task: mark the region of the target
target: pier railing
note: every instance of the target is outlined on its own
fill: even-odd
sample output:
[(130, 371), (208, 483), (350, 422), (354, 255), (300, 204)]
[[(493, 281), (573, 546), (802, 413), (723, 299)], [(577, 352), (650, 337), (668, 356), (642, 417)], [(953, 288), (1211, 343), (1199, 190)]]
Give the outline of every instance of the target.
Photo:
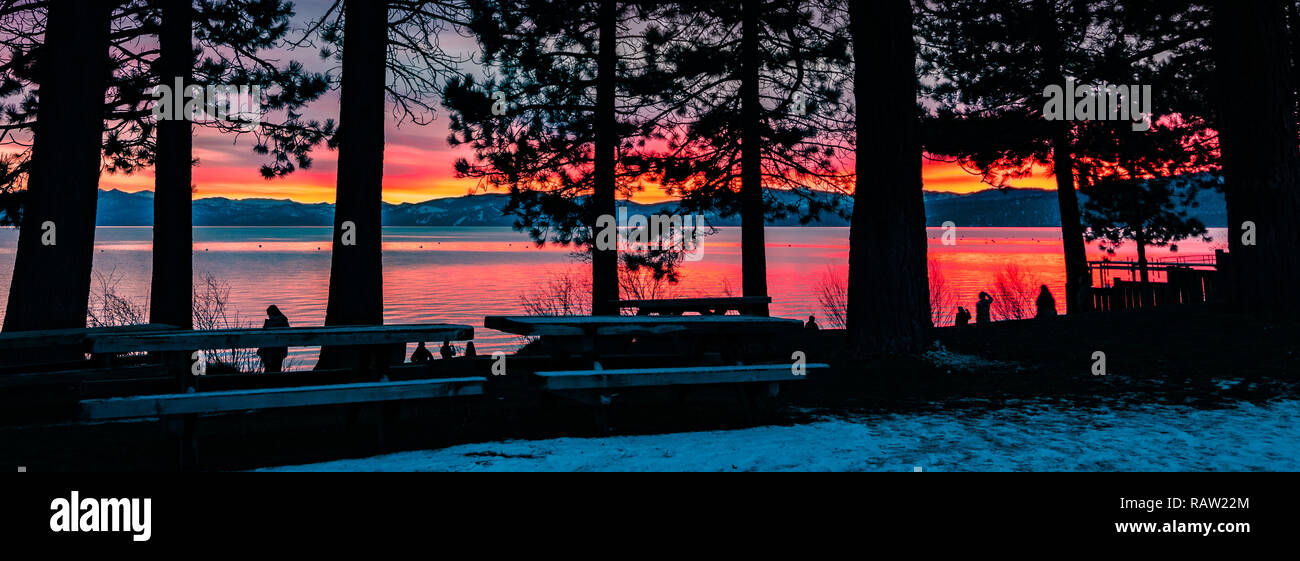
[(1091, 290), (1094, 310), (1104, 311), (1139, 308), (1148, 308), (1200, 304), (1218, 300), (1222, 285), (1221, 276), (1223, 254), (1178, 256), (1149, 261), (1146, 266), (1146, 283), (1142, 279), (1142, 265), (1133, 261), (1089, 261), (1092, 286)]

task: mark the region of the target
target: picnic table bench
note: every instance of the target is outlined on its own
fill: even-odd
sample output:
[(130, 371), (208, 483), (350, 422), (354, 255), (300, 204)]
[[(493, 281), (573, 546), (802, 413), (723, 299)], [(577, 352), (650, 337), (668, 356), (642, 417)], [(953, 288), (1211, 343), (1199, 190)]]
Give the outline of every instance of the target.
[(475, 395), (481, 395), (487, 379), (479, 377), (456, 378), (329, 385), (262, 389), (133, 396), (129, 397), (85, 400), (81, 401), (80, 416), (82, 420), (95, 421), (175, 415), (220, 413), (266, 409), (423, 399)]
[[(799, 320), (756, 316), (701, 315), (697, 316), (530, 316), (518, 317), (490, 316), (485, 319), (485, 327), (515, 334), (567, 341), (571, 347), (576, 340), (591, 345), (591, 369), (534, 372), (538, 389), (595, 406), (597, 426), (604, 430), (607, 426), (607, 411), (617, 394), (614, 390), (638, 388), (677, 388), (701, 385), (735, 385), (740, 392), (747, 409), (752, 410), (754, 396), (748, 390), (758, 386), (766, 388), (768, 396), (776, 397), (780, 383), (803, 380), (805, 376), (797, 374), (791, 363), (731, 365), (698, 365), (659, 368), (605, 369), (600, 365), (599, 342), (601, 338), (652, 337), (670, 337), (675, 339), (679, 354), (693, 354), (693, 350), (687, 348), (702, 338), (712, 337), (732, 346), (736, 337), (766, 337), (797, 332), (803, 327)], [(822, 368), (826, 365), (812, 364), (802, 370)]]
[[(431, 324), (423, 325), (335, 326), (190, 331), (146, 326), (101, 330), (61, 330), (51, 333), (19, 332), (6, 339), (8, 344), (39, 347), (43, 345), (69, 347), (83, 353), (108, 356), (130, 353), (149, 353), (164, 356), (163, 364), (132, 368), (115, 368), (111, 360), (107, 367), (10, 375), (0, 388), (19, 389), (26, 393), (35, 386), (76, 386), (77, 420), (94, 422), (154, 417), (179, 420), (182, 467), (195, 465), (194, 425), (199, 415), (308, 406), (383, 403), (434, 398), (481, 395), (487, 379), (470, 377), (389, 381), (387, 374), (397, 346), (416, 341), (472, 340), (474, 327), (455, 324)], [(191, 369), (190, 351), (205, 349), (230, 349), (296, 346), (342, 346), (358, 348), (358, 362), (348, 383), (308, 383), (287, 387), (256, 387), (202, 392)], [(150, 393), (84, 399), (83, 384), (101, 386), (117, 382), (123, 387), (152, 387)], [(250, 380), (278, 381), (279, 375), (239, 375)], [(177, 393), (157, 393), (161, 386)]]
[[(228, 349), (332, 345), (368, 347), (381, 373), (389, 361), (377, 356), (391, 353), (387, 346), (415, 341), (468, 340), (473, 339), (473, 327), (451, 324), (302, 327), (258, 329), (181, 330), (165, 325), (147, 324), (121, 327), (17, 332), (0, 335), (0, 348), (70, 348), (80, 353), (107, 358), (103, 360), (67, 362), (44, 365), (17, 365), (6, 367), (7, 372), (0, 374), (0, 388), (71, 384), (84, 381), (110, 381), (118, 377), (132, 379), (167, 373), (166, 366), (155, 364), (123, 367), (110, 357), (130, 353), (166, 353), (187, 352), (202, 349)], [(177, 372), (179, 365), (170, 364), (172, 374), (190, 378), (189, 357), (184, 357), (184, 368)]]
[(743, 315), (755, 315), (766, 316), (768, 307), (772, 301), (772, 297), (718, 297), (714, 298), (653, 299), (643, 300), (620, 300), (611, 302), (621, 308), (635, 308), (637, 316), (656, 315), (680, 316), (686, 313), (697, 313), (701, 315), (725, 315), (732, 310)]

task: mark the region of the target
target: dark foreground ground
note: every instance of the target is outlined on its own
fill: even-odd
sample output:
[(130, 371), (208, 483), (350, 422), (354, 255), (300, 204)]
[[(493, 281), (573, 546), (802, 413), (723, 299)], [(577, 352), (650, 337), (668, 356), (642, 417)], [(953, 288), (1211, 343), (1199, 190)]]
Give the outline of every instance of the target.
[[(935, 330), (933, 346), (923, 355), (900, 357), (864, 357), (845, 346), (842, 331), (807, 332), (772, 349), (774, 356), (788, 356), (794, 349), (805, 352), (809, 362), (828, 362), (833, 369), (811, 373), (807, 382), (786, 385), (781, 400), (746, 409), (734, 388), (700, 388), (676, 403), (664, 390), (622, 394), (609, 422), (619, 434), (647, 434), (737, 428), (765, 424), (794, 424), (820, 413), (899, 412), (961, 408), (992, 408), (1026, 400), (1067, 400), (1072, 403), (1165, 403), (1207, 408), (1297, 396), (1298, 324), (1268, 324), (1207, 311), (1102, 313), (1049, 321), (1028, 321)], [(590, 408), (560, 400), (543, 399), (496, 379), (487, 396), (392, 405), (338, 406), (203, 417), (198, 423), (199, 469), (221, 470), (304, 463), (493, 440), (598, 435)], [(175, 470), (177, 454), (174, 426), (155, 420), (109, 424), (0, 427), (0, 465), (43, 471)], [(1106, 354), (1106, 375), (1094, 375), (1094, 352)]]

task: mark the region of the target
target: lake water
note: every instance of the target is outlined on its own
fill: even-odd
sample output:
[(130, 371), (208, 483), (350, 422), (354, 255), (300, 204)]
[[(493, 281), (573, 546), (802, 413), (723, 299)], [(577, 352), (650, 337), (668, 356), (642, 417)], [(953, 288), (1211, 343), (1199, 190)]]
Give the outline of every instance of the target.
[[(570, 248), (557, 247), (536, 248), (525, 235), (506, 228), (394, 227), (384, 230), (385, 321), (391, 323), (460, 323), (477, 326), (475, 344), (480, 352), (516, 349), (520, 338), (481, 328), (484, 315), (522, 314), (521, 295), (540, 292), (549, 280), (567, 273), (578, 279), (590, 273), (586, 264), (575, 261)], [(296, 326), (319, 325), (324, 321), (330, 262), (330, 229), (325, 227), (195, 227), (195, 275), (210, 273), (231, 286), (230, 304), (244, 322), (260, 326), (267, 305), (276, 304)], [(1063, 311), (1064, 276), (1060, 232), (1053, 228), (961, 228), (955, 245), (943, 245), (941, 228), (929, 230), (929, 251), (957, 303), (972, 309), (979, 291), (992, 289), (996, 275), (1008, 264), (1020, 265), (1034, 285), (1048, 284)], [(767, 234), (768, 283), (773, 299), (772, 314), (787, 317), (823, 316), (817, 289), (831, 277), (847, 278), (848, 228), (769, 228)], [(150, 278), (152, 230), (146, 227), (98, 228), (94, 268), (97, 275), (115, 278), (118, 294), (142, 303), (147, 302)], [(739, 228), (724, 228), (704, 239), (702, 260), (686, 264), (680, 283), (667, 289), (672, 297), (739, 295), (741, 285)], [(0, 230), (0, 295), (7, 299), (17, 240), (15, 229)], [(1211, 230), (1214, 242), (1186, 241), (1177, 255), (1204, 255), (1226, 246), (1226, 230)], [(315, 350), (295, 348), (289, 362), (300, 368), (314, 363)], [(1167, 249), (1150, 248), (1150, 258), (1171, 256)], [(1131, 258), (1135, 250), (1126, 246), (1113, 259)], [(1095, 246), (1089, 246), (1090, 260), (1103, 257)], [(952, 309), (941, 315), (950, 323)]]

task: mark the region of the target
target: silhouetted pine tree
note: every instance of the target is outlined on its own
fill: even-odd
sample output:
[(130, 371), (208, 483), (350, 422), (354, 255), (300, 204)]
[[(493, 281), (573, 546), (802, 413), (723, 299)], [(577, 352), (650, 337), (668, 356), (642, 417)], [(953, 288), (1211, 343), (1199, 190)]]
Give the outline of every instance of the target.
[[(1218, 113), (1217, 123), (1225, 177), (1234, 299), (1243, 311), (1267, 317), (1293, 317), (1300, 312), (1300, 296), (1294, 288), (1300, 273), (1300, 170), (1295, 113), (1295, 81), (1287, 41), (1283, 1), (1231, 2), (1213, 1), (1214, 43), (1219, 84), (1216, 94)], [(1254, 240), (1245, 239), (1247, 222), (1252, 223)]]
[[(383, 298), (381, 204), (383, 173), (388, 7), (386, 0), (346, 0), (343, 4), (343, 36), (340, 120), (336, 141), (339, 152), (330, 280), (325, 325), (383, 324)], [(343, 350), (322, 348), (318, 368), (333, 367)]]
[[(150, 322), (188, 329), (193, 326), (193, 287), (192, 182), (193, 142), (191, 122), (174, 114), (172, 120), (163, 120), (156, 123), (157, 140), (155, 162), (154, 214), (152, 256), (152, 277), (150, 287)], [(159, 32), (159, 54), (156, 65), (161, 84), (193, 83), (193, 62), (194, 48), (192, 42), (193, 8), (190, 0), (159, 0), (162, 20)]]
[[(109, 61), (108, 96), (102, 98), (104, 171), (129, 174), (150, 166), (155, 166), (155, 233), (151, 321), (190, 326), (191, 294), (191, 129), (194, 124), (235, 134), (252, 134), (257, 140), (253, 151), (274, 157), (261, 171), (266, 178), (279, 177), (312, 163), (308, 151), (332, 132), (332, 124), (303, 120), (298, 109), (324, 92), (328, 85), (324, 76), (305, 72), (297, 62), (281, 65), (262, 56), (262, 50), (275, 46), (288, 30), (289, 4), (281, 0), (200, 0), (193, 3), (168, 0), (135, 0), (112, 5), (113, 39), (104, 54)], [(6, 136), (1, 142), (21, 147), (24, 132), (36, 127), (40, 117), (38, 98), (34, 94), (40, 80), (30, 63), (43, 46), (30, 38), (43, 32), (45, 3), (8, 3), (0, 28), (7, 57), (0, 65), (5, 95), (20, 98), (20, 102), (5, 108)], [(265, 93), (262, 113), (225, 121), (206, 120), (196, 124), (179, 119), (158, 121), (152, 113), (157, 102), (152, 88), (163, 85), (174, 89), (177, 76), (187, 85), (230, 84), (259, 85)], [(21, 151), (11, 158), (5, 183), (7, 220), (17, 222), (22, 196), (22, 180), (33, 153)]]
[(1142, 280), (1148, 280), (1146, 250), (1148, 246), (1177, 248), (1177, 241), (1206, 234), (1205, 225), (1188, 214), (1200, 189), (1219, 186), (1214, 140), (1206, 115), (1205, 93), (1210, 79), (1204, 68), (1207, 51), (1201, 43), (1209, 30), (1204, 10), (1174, 3), (1139, 1), (1113, 3), (1103, 26), (1095, 26), (1089, 34), (1092, 54), (1091, 77), (1097, 83), (1150, 86), (1153, 96), (1149, 131), (1133, 131), (1131, 121), (1084, 121), (1073, 124), (1075, 166), (1080, 192), (1088, 198), (1082, 206), (1081, 218), (1087, 241), (1102, 240), (1101, 249), (1114, 254), (1115, 246), (1126, 241), (1136, 244)]
[(1113, 254), (1119, 245), (1130, 242), (1136, 245), (1141, 282), (1149, 282), (1148, 260), (1146, 252), (1148, 247), (1170, 247), (1177, 252), (1177, 241), (1199, 236), (1204, 237), (1208, 231), (1199, 219), (1189, 216), (1187, 207), (1181, 204), (1187, 200), (1187, 192), (1195, 192), (1194, 177), (1144, 179), (1108, 177), (1084, 189), (1087, 199), (1082, 206), (1082, 220), (1086, 227), (1085, 235), (1089, 241), (1102, 240), (1101, 249)]
[[(339, 130), (330, 143), (339, 153), (331, 269), (325, 325), (370, 325), (383, 323), (383, 294), (381, 206), (387, 101), (392, 100), (400, 114), (399, 123), (409, 120), (421, 125), (432, 119), (433, 95), (442, 89), (442, 77), (456, 71), (461, 60), (439, 48), (439, 32), (466, 23), (463, 5), (458, 3), (391, 0), (338, 0), (316, 25), (327, 43), (326, 56), (333, 55), (335, 46), (342, 64)], [(353, 366), (359, 355), (348, 349), (328, 346), (322, 349), (317, 369)]]
[(847, 322), (851, 340), (862, 350), (870, 352), (909, 352), (921, 347), (931, 320), (927, 268), (927, 250), (918, 128), (916, 50), (913, 35), (911, 0), (891, 0), (868, 3), (850, 3), (855, 71), (854, 88), (857, 123), (857, 181), (851, 226)]
[(627, 93), (628, 77), (640, 69), (619, 54), (618, 44), (638, 41), (630, 26), (643, 19), (637, 3), (533, 1), (517, 2), (475, 1), (472, 29), (479, 41), (490, 76), (482, 83), (468, 75), (447, 85), (444, 103), (451, 113), (449, 141), (453, 146), (467, 144), (475, 151), (473, 161), (462, 158), (455, 163), (458, 176), (478, 178), (485, 188), (507, 189), (511, 196), (503, 212), (517, 216), (515, 228), (527, 231), (537, 243), (572, 244), (591, 251), (593, 315), (617, 315), (619, 254), (615, 248), (601, 248), (594, 242), (600, 215), (615, 216), (617, 193), (627, 196), (641, 187), (636, 180), (644, 175), (644, 162), (635, 152), (638, 110), (643, 102)]
[(103, 122), (103, 101), (110, 71), (108, 53), (112, 3), (95, 0), (69, 0), (48, 3), (42, 46), (31, 61), (37, 66), (30, 71), (38, 77), (40, 104), (56, 110), (47, 111), (35, 124), (17, 253), (3, 329), (9, 331), (85, 327), (92, 262)]
[(927, 152), (956, 158), (997, 186), (1029, 173), (1034, 163), (1049, 163), (1056, 179), (1066, 270), (1066, 302), (1070, 314), (1088, 309), (1088, 271), (1076, 189), (1073, 122), (1043, 120), (1044, 88), (1049, 85), (1064, 85), (1067, 75), (1087, 80), (1092, 61), (1087, 34), (1099, 21), (1107, 6), (1066, 0), (939, 0), (918, 4), (922, 12), (919, 28), (926, 44), (921, 53), (933, 75), (927, 83), (940, 105), (935, 109), (939, 117), (928, 124), (924, 142)]
[[(650, 168), (667, 193), (680, 196), (682, 208), (692, 212), (717, 211), (724, 216), (739, 213), (742, 220), (742, 257), (743, 291), (746, 296), (767, 296), (764, 230), (765, 218), (796, 214), (807, 222), (833, 207), (834, 198), (825, 196), (829, 192), (849, 192), (852, 172), (840, 164), (850, 150), (851, 118), (841, 104), (841, 84), (848, 78), (848, 34), (843, 32), (844, 6), (830, 3), (783, 0), (752, 0), (744, 2), (700, 2), (660, 8), (652, 17), (645, 43), (646, 70), (629, 87), (654, 103), (643, 134), (654, 140), (644, 150)], [(768, 195), (764, 187), (801, 195), (793, 204)]]

